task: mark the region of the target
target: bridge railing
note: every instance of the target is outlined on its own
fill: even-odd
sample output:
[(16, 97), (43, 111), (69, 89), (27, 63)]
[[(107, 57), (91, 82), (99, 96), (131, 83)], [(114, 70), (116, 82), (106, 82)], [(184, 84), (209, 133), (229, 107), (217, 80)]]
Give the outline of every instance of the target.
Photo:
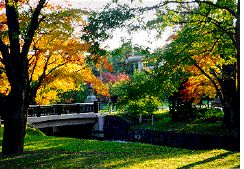
[(51, 115), (57, 115), (75, 113), (86, 113), (91, 112), (98, 113), (98, 103), (96, 102), (92, 103), (83, 103), (65, 104), (60, 104), (42, 105), (30, 105), (28, 109), (28, 116), (31, 117), (37, 117)]

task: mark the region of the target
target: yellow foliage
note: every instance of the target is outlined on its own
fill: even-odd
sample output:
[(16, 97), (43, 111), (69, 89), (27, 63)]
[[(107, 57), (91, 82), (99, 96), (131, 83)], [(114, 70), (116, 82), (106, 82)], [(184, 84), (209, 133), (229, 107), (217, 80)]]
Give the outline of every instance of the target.
[(2, 94), (7, 95), (9, 92), (11, 88), (6, 75), (7, 74), (3, 73), (0, 75), (0, 94)]
[(93, 89), (95, 90), (98, 95), (109, 96), (109, 90), (107, 86), (106, 86), (92, 73), (91, 68), (82, 66), (75, 64), (68, 63), (68, 64), (57, 70), (53, 73), (52, 73), (51, 77), (47, 77), (48, 81), (44, 82), (45, 85), (39, 89), (37, 95), (36, 99), (35, 99), (38, 104), (49, 104), (59, 100), (57, 96), (57, 91), (60, 90), (64, 92), (72, 90), (78, 90), (83, 83), (92, 84)]
[(58, 98), (58, 94), (56, 90), (47, 90), (46, 88), (40, 87), (42, 88), (38, 89), (37, 95), (35, 99), (36, 103), (39, 105), (45, 105), (53, 103), (59, 100), (57, 100)]

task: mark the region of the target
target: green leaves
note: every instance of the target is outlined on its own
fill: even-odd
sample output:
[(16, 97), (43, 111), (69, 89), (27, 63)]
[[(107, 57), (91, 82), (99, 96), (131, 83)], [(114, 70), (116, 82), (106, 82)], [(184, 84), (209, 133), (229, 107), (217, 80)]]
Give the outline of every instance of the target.
[(89, 23), (84, 27), (83, 31), (86, 33), (80, 38), (88, 42), (99, 41), (100, 41), (104, 40), (112, 36), (108, 34), (108, 30), (110, 29), (114, 29), (119, 27), (123, 27), (124, 23), (128, 20), (134, 17), (133, 11), (129, 10), (129, 9), (128, 5), (118, 5), (117, 7), (113, 8), (110, 7), (109, 3), (104, 9), (102, 12), (98, 13), (93, 12), (89, 17), (87, 22)]
[(81, 40), (91, 44), (91, 48), (90, 46), (89, 51), (92, 55), (102, 56), (106, 55), (106, 51), (100, 48), (100, 42), (105, 40), (111, 37), (112, 35), (111, 30), (119, 27), (121, 28), (127, 20), (131, 19), (134, 15), (127, 5), (119, 5), (115, 8), (110, 8), (110, 4), (108, 4), (104, 9), (102, 12), (98, 13), (95, 12), (91, 13), (87, 20), (87, 25), (83, 28), (82, 32), (84, 32), (82, 36), (81, 35)]
[[(210, 1), (195, 1), (191, 2), (185, 1), (174, 1), (175, 8), (166, 7), (162, 12), (159, 10), (158, 20), (162, 25), (166, 24), (172, 26), (179, 23), (181, 26), (171, 40), (171, 43), (166, 46), (162, 51), (158, 50), (158, 63), (164, 63), (163, 65), (159, 65), (155, 72), (158, 76), (161, 82), (170, 81), (176, 89), (183, 80), (187, 80), (188, 77), (195, 74), (198, 68), (200, 72), (199, 76), (206, 76), (209, 81), (214, 86), (216, 91), (220, 89), (219, 84), (223, 84), (226, 78), (227, 77), (231, 76), (236, 79), (235, 70), (227, 76), (222, 74), (224, 69), (221, 65), (235, 64), (237, 61), (237, 46), (238, 39), (236, 39), (235, 25), (233, 23), (236, 17), (237, 8), (235, 1), (228, 1), (227, 6), (224, 5), (225, 1), (217, 1), (216, 4)], [(189, 66), (193, 66), (191, 71), (186, 73), (186, 68)], [(180, 9), (181, 6), (185, 9)], [(193, 67), (195, 66), (196, 70)]]

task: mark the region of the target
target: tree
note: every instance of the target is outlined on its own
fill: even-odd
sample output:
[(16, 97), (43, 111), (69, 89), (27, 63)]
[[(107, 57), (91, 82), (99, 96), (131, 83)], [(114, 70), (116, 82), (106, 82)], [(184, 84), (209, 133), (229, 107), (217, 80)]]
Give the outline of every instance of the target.
[[(43, 21), (44, 17), (40, 17), (41, 11), (44, 7), (46, 3), (46, 0), (40, 0), (33, 11), (31, 18), (28, 25), (27, 30), (23, 36), (23, 44), (22, 46), (20, 37), (21, 33), (19, 15), (19, 6), (23, 3), (16, 0), (12, 1), (6, 0), (5, 2), (1, 1), (1, 7), (6, 9), (6, 13), (4, 16), (1, 12), (1, 37), (0, 41), (1, 61), (4, 65), (6, 72), (11, 88), (9, 95), (7, 96), (5, 110), (4, 118), (5, 122), (4, 131), (4, 137), (3, 141), (2, 150), (3, 154), (14, 154), (23, 153), (24, 135), (25, 137), (26, 119), (27, 119), (26, 114), (28, 108), (30, 88), (30, 84), (28, 82), (29, 77), (28, 74), (28, 53), (35, 33), (41, 21)], [(7, 40), (4, 39), (6, 38), (2, 35), (6, 33), (8, 34)], [(2, 19), (5, 15), (6, 20)]]
[(131, 52), (136, 51), (133, 48), (132, 44), (129, 42), (125, 42), (127, 43), (123, 43), (120, 48), (115, 49), (109, 52), (110, 54), (109, 60), (113, 65), (113, 73), (121, 73), (125, 72), (129, 74), (133, 73), (133, 72), (130, 68), (127, 60), (128, 58), (129, 57), (133, 55), (133, 53)]
[(130, 79), (121, 81), (112, 85), (111, 89), (110, 91), (112, 96), (115, 95), (119, 97), (118, 106), (122, 106), (122, 107), (127, 104), (128, 104), (129, 101), (135, 101), (139, 100), (148, 96), (159, 96), (157, 89), (157, 87), (153, 80), (152, 81), (153, 77), (152, 73), (144, 72), (138, 73), (140, 72), (135, 72), (134, 74), (130, 76)]
[[(206, 77), (207, 77), (214, 87), (222, 103), (224, 112), (224, 122), (228, 127), (237, 131), (236, 134), (239, 135), (240, 123), (240, 82), (239, 78), (240, 64), (240, 53), (239, 38), (240, 34), (239, 29), (240, 29), (239, 24), (240, 20), (239, 15), (240, 10), (239, 5), (240, 2), (230, 1), (226, 2), (220, 0), (215, 3), (210, 1), (168, 1), (165, 3), (178, 3), (177, 10), (171, 8), (167, 14), (161, 13), (161, 19), (170, 21), (172, 23), (183, 24), (181, 31), (178, 34), (176, 39), (165, 48), (165, 53), (172, 63), (177, 65), (184, 64), (193, 65)], [(203, 69), (199, 64), (195, 58), (206, 60), (210, 56), (215, 59), (217, 58), (224, 63), (221, 65), (215, 64), (219, 71), (210, 67)]]
[[(71, 85), (80, 82), (93, 83), (94, 89), (104, 95), (108, 94), (108, 90), (102, 90), (107, 88), (95, 77), (90, 68), (85, 62), (85, 52), (89, 44), (82, 43), (73, 35), (74, 31), (74, 24), (81, 21), (80, 13), (85, 13), (75, 10), (64, 10), (60, 7), (47, 4), (45, 0), (41, 0), (33, 2), (27, 1), (12, 1), (6, 0), (5, 2), (1, 1), (0, 6), (1, 10), (0, 17), (0, 32), (1, 30), (0, 44), (1, 78), (5, 79), (3, 86), (9, 90), (7, 94), (4, 115), (4, 134), (2, 148), (4, 154), (16, 154), (23, 153), (24, 138), (26, 130), (27, 110), (37, 93), (39, 94), (46, 89), (58, 81), (56, 88), (61, 87), (61, 82), (65, 82), (67, 89), (77, 87)], [(100, 65), (104, 63), (102, 60), (98, 60)], [(55, 12), (51, 11), (55, 8)], [(74, 82), (69, 84), (66, 82)]]

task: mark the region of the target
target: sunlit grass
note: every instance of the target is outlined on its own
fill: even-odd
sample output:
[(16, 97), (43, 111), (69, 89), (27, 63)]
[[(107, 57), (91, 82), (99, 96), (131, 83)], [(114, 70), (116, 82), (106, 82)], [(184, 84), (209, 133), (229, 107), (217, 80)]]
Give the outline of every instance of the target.
[[(211, 150), (194, 150), (166, 147), (168, 146), (157, 146), (148, 144), (134, 143), (121, 143), (106, 141), (84, 140), (71, 138), (67, 138), (44, 136), (42, 134), (28, 130), (28, 135), (25, 140), (25, 153), (22, 155), (11, 157), (0, 155), (0, 168), (80, 168), (122, 168), (126, 169), (151, 168), (224, 168), (235, 168), (240, 166), (240, 152), (233, 152), (221, 149)], [(2, 128), (0, 128), (0, 133), (2, 133)], [(2, 139), (1, 134), (0, 139)]]

